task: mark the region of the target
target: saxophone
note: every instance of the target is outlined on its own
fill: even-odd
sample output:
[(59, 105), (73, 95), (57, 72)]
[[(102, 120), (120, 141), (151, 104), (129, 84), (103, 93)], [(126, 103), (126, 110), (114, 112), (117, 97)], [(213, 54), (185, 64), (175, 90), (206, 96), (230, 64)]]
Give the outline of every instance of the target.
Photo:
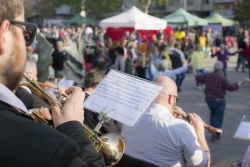
[[(122, 157), (125, 149), (125, 145), (123, 139), (118, 135), (114, 133), (108, 133), (101, 136), (100, 137), (92, 130), (87, 126), (87, 125), (83, 124), (82, 125), (86, 133), (93, 145), (97, 152), (101, 155), (104, 160), (107, 167), (111, 167), (118, 163)], [(35, 81), (29, 76), (25, 73), (24, 72), (24, 77), (27, 81), (23, 81), (18, 85), (20, 86), (24, 86), (28, 87), (31, 91), (42, 99), (46, 102), (51, 102), (53, 103), (60, 108), (64, 108), (63, 107), (66, 102), (66, 98), (58, 99), (55, 98), (49, 95), (43, 87), (42, 87)], [(44, 118), (42, 113), (40, 112), (42, 111), (29, 110), (28, 115), (33, 118), (35, 122), (37, 122), (52, 126), (54, 126), (53, 125), (52, 121), (49, 121)]]

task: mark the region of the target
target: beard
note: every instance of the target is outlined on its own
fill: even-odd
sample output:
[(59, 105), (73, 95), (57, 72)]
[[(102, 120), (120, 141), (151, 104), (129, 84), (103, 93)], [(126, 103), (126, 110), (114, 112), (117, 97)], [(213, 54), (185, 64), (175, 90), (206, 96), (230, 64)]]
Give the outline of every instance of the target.
[(1, 75), (3, 78), (5, 82), (4, 81), (4, 85), (12, 91), (13, 91), (18, 88), (19, 84), (23, 77), (23, 75), (24, 63), (20, 65), (20, 62), (23, 62), (21, 54), (22, 54), (21, 51), (20, 47), (17, 43), (17, 41), (14, 41), (12, 49), (13, 50), (7, 64), (6, 65), (1, 73)]

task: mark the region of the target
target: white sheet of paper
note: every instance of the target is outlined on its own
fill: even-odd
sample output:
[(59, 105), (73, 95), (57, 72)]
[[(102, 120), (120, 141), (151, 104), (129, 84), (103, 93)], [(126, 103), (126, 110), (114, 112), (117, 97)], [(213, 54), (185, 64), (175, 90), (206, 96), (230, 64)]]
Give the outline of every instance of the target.
[(250, 122), (242, 120), (238, 127), (238, 128), (234, 136), (236, 138), (244, 139), (249, 140), (250, 140)]
[(155, 83), (127, 74), (115, 70), (111, 70), (95, 90), (87, 99), (84, 103), (84, 107), (95, 112), (99, 113), (107, 107), (108, 107), (106, 113), (113, 111), (109, 116), (111, 118), (129, 126), (133, 126), (134, 124), (148, 107), (154, 101), (161, 91), (163, 87)]
[[(62, 80), (58, 82), (59, 83), (55, 85), (59, 86), (64, 86), (66, 89), (74, 85), (74, 80)], [(50, 92), (55, 93), (53, 92), (58, 92), (58, 89), (49, 88), (47, 91)]]

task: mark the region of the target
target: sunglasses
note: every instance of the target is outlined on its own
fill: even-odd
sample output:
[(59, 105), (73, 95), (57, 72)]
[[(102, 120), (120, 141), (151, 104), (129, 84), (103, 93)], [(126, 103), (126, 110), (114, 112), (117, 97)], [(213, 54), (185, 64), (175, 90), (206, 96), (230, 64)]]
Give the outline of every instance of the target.
[[(9, 20), (10, 23), (17, 26), (22, 29), (24, 38), (25, 39), (26, 47), (32, 46), (30, 45), (32, 44), (34, 40), (36, 35), (37, 25), (35, 24), (25, 22), (14, 20)], [(25, 27), (25, 28), (23, 27), (24, 25)]]

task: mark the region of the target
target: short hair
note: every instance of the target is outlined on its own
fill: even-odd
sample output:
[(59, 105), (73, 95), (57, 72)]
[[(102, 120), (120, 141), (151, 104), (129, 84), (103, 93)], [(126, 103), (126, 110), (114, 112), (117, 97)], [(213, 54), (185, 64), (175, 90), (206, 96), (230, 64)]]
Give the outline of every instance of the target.
[(94, 70), (91, 70), (86, 76), (84, 80), (84, 88), (91, 88), (95, 89), (98, 85), (103, 79), (105, 77), (105, 73)]
[(223, 63), (221, 61), (217, 61), (214, 65), (214, 69), (215, 71), (219, 71), (223, 69), (224, 67)]
[(163, 72), (168, 69), (168, 61), (166, 60), (161, 60), (158, 65), (157, 69), (159, 70), (157, 71), (162, 71)]
[(181, 47), (181, 46), (180, 42), (176, 42), (174, 45), (175, 48)]
[(0, 25), (4, 20), (8, 20), (13, 19), (20, 15), (24, 12), (23, 1), (24, 0), (0, 0)]
[(97, 63), (97, 70), (99, 71), (106, 72), (107, 71), (107, 67), (108, 67), (106, 63), (107, 62), (101, 61)]
[(30, 60), (26, 60), (24, 70), (25, 73), (32, 72), (37, 68), (36, 63), (34, 63), (34, 62)]

